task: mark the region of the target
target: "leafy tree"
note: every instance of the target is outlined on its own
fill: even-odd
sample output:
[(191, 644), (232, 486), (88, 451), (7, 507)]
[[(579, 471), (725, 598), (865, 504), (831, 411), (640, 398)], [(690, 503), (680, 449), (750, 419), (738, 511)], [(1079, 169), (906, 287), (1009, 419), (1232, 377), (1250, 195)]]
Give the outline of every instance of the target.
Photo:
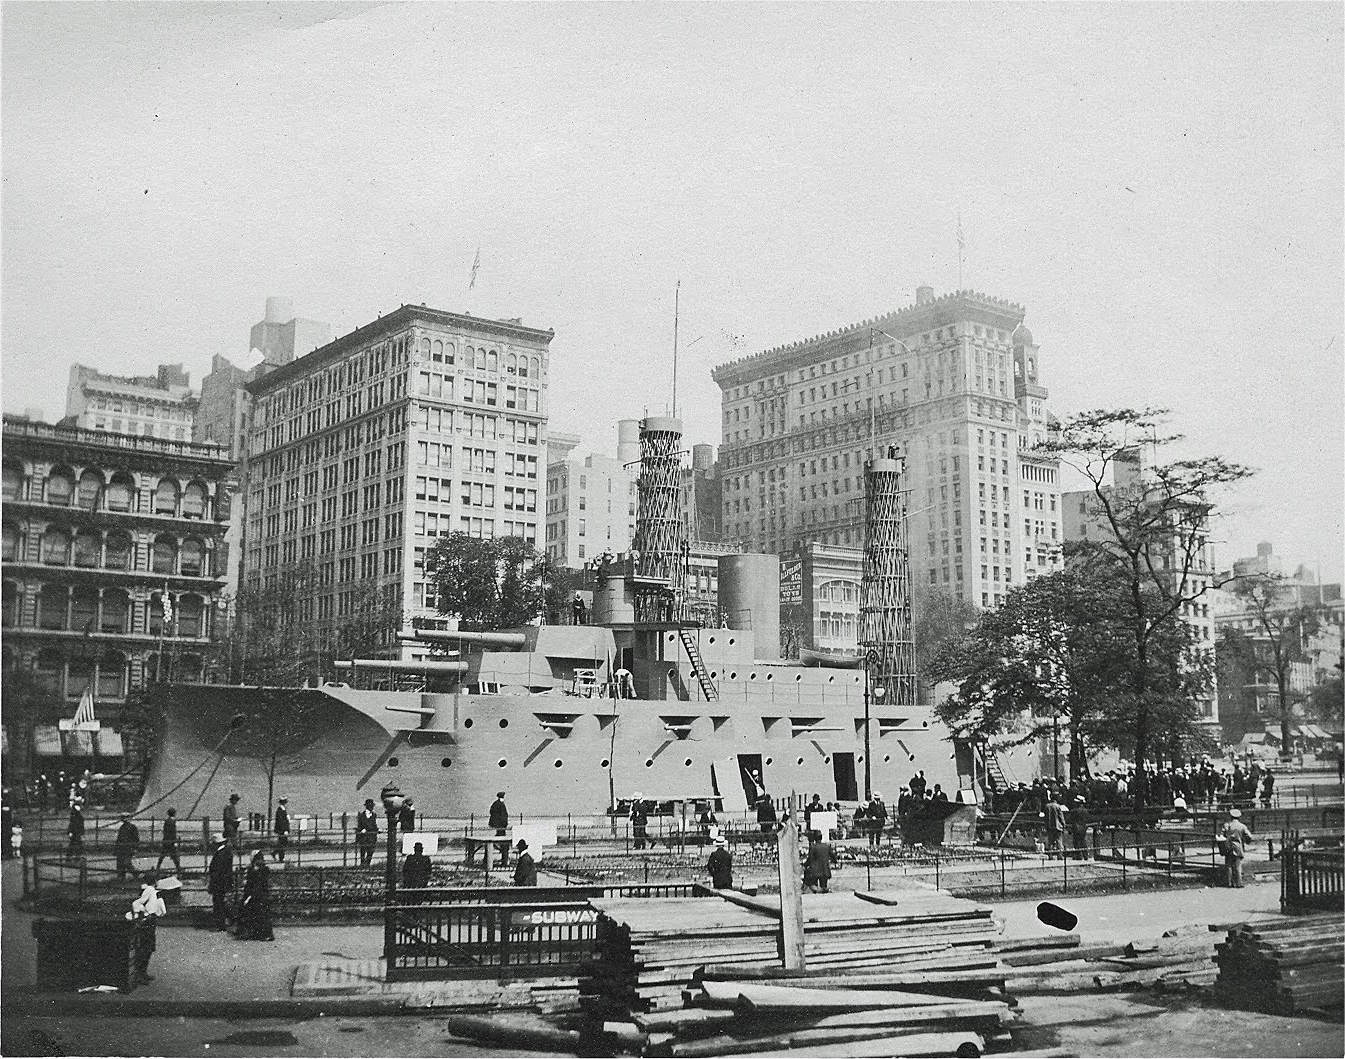
[(426, 567), (433, 572), (440, 613), (456, 615), (464, 629), (485, 630), (515, 627), (531, 623), (554, 602), (555, 586), (559, 579), (555, 567), (526, 540), (516, 537), (482, 539), (455, 532), (440, 537), (427, 557)]
[[(1057, 722), (1066, 726), (1072, 775), (1085, 773), (1088, 751), (1106, 747), (1124, 750), (1133, 744), (1133, 700), (1125, 683), (1135, 665), (1124, 581), (1116, 577), (1098, 579), (1073, 568), (1011, 588), (1002, 607), (984, 613), (974, 628), (958, 640), (949, 640), (928, 667), (932, 676), (959, 684), (956, 693), (936, 706), (936, 713), (956, 734), (1021, 744), (1050, 733)], [(1194, 632), (1183, 622), (1173, 621), (1156, 630), (1149, 643), (1147, 678), (1154, 732), (1174, 758), (1193, 739), (1199, 717), (1194, 697), (1208, 685), (1209, 669), (1195, 650)]]
[(32, 775), (34, 754), (33, 735), (34, 726), (43, 723), (51, 723), (59, 713), (62, 704), (56, 694), (40, 680), (33, 669), (17, 661), (11, 665), (7, 665), (0, 674), (0, 699), (3, 703), (5, 724), (11, 738), (9, 763), (21, 782)]
[(1345, 688), (1342, 683), (1342, 676), (1338, 666), (1337, 671), (1315, 687), (1310, 694), (1307, 707), (1313, 718), (1320, 723), (1329, 725), (1338, 732), (1345, 717)]
[(934, 662), (950, 643), (959, 642), (977, 622), (981, 612), (965, 600), (936, 588), (917, 586), (913, 592), (912, 618), (918, 701), (924, 705), (932, 701), (934, 684), (948, 677), (940, 676)]
[(1321, 622), (1316, 608), (1297, 604), (1293, 597), (1293, 586), (1281, 575), (1262, 574), (1239, 578), (1233, 584), (1232, 591), (1254, 623), (1252, 632), (1245, 640), (1245, 647), (1250, 648), (1253, 676), (1265, 676), (1275, 686), (1281, 731), (1281, 758), (1291, 757), (1289, 734), (1294, 703), (1304, 697), (1290, 687), (1293, 665), (1304, 660), (1303, 643), (1316, 630)]
[[(1123, 681), (1133, 712), (1131, 732), (1134, 760), (1139, 764), (1149, 759), (1170, 704), (1170, 689), (1153, 683), (1152, 655), (1164, 630), (1181, 618), (1214, 583), (1207, 552), (1208, 520), (1215, 490), (1246, 478), (1252, 471), (1216, 456), (1177, 460), (1141, 469), (1138, 465), (1141, 445), (1156, 451), (1181, 439), (1179, 434), (1158, 434), (1165, 411), (1121, 409), (1084, 412), (1065, 422), (1057, 435), (1036, 450), (1055, 457), (1087, 479), (1091, 495), (1085, 511), (1091, 530), (1075, 551), (1074, 559), (1087, 576), (1118, 578), (1125, 589), (1122, 599), (1126, 628), (1133, 647)], [(1142, 805), (1146, 792), (1136, 792)]]

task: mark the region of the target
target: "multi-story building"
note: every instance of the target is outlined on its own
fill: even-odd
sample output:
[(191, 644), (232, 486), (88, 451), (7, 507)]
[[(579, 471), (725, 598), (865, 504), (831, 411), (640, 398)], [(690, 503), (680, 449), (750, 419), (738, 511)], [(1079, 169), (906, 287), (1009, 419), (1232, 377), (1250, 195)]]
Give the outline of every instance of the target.
[(233, 465), (218, 446), (30, 421), (6, 415), (3, 422), (3, 666), (30, 669), (48, 698), (42, 723), (48, 728), (91, 688), (99, 717), (107, 722), (101, 754), (119, 753), (116, 730), (127, 692), (157, 679), (199, 683), (215, 677), (217, 603), (225, 592), (228, 557), (223, 535), (230, 516)]
[(355, 604), (359, 588), (386, 587), (398, 597), (404, 622), (436, 616), (435, 595), (424, 568), (425, 555), (440, 535), (459, 530), (475, 537), (519, 536), (536, 543), (540, 537), (538, 495), (546, 464), (547, 358), (553, 332), (527, 327), (517, 320), (488, 320), (420, 306), (404, 306), (248, 383), (250, 399), (245, 460), (244, 583), (265, 585), (294, 564), (314, 563), (321, 583), (315, 597), (299, 601), (299, 615), (321, 634), (333, 631)]
[(895, 443), (905, 455), (909, 508), (908, 536), (913, 579), (920, 588), (945, 591), (980, 606), (996, 606), (1015, 583), (1061, 566), (1058, 462), (1028, 452), (1051, 430), (1039, 350), (1024, 326), (1022, 307), (967, 290), (936, 299), (931, 288), (921, 287), (914, 306), (720, 366), (712, 374), (722, 391), (723, 534), (752, 550), (784, 553), (808, 542), (862, 548), (864, 533), (864, 463)]
[(797, 656), (799, 649), (851, 658), (859, 653), (860, 609), (863, 550), (810, 542), (800, 546), (794, 554), (781, 560), (781, 623), (783, 646), (791, 656)]
[(195, 416), (193, 441), (212, 442), (224, 447), (232, 459), (240, 459), (243, 447), (244, 413), (247, 401), (245, 386), (254, 373), (233, 364), (227, 357), (217, 354), (212, 359), (212, 369), (202, 380), (201, 394)]
[(636, 498), (632, 468), (625, 468), (619, 459), (599, 454), (573, 457), (568, 447), (560, 450), (560, 459), (553, 458), (547, 468), (545, 502), (545, 553), (557, 565), (577, 570), (604, 553), (620, 554), (628, 550), (632, 539)]
[(679, 498), (680, 516), (688, 541), (715, 542), (722, 540), (722, 481), (719, 474), (713, 446), (708, 444), (692, 445), (690, 465), (682, 470)]
[(66, 414), (63, 424), (85, 429), (181, 441), (192, 441), (196, 398), (190, 390), (189, 378), (181, 365), (160, 365), (156, 376), (124, 377), (104, 374), (93, 368), (77, 364), (71, 366), (67, 391)]
[(332, 330), (330, 323), (295, 317), (291, 298), (273, 296), (267, 298), (264, 319), (253, 326), (250, 332), (250, 349), (261, 353), (263, 363), (274, 366), (280, 366), (331, 342)]
[[(1180, 618), (1190, 626), (1195, 636), (1196, 647), (1213, 659), (1215, 647), (1216, 570), (1212, 546), (1208, 540), (1210, 511), (1207, 505), (1184, 505), (1182, 525), (1164, 525), (1162, 535), (1171, 534), (1158, 545), (1154, 559), (1175, 577), (1185, 573), (1188, 579), (1182, 593), (1191, 598), (1181, 606)], [(1108, 539), (1112, 532), (1099, 507), (1094, 490), (1067, 491), (1061, 498), (1064, 538), (1069, 541)], [(1140, 446), (1118, 452), (1112, 464), (1113, 482), (1102, 489), (1137, 494), (1136, 500), (1148, 504), (1150, 495), (1145, 453)], [(1217, 680), (1212, 677), (1210, 689), (1197, 700), (1203, 719), (1211, 725), (1219, 722)], [(1175, 561), (1176, 555), (1191, 555), (1189, 568), (1183, 570), (1184, 563)]]

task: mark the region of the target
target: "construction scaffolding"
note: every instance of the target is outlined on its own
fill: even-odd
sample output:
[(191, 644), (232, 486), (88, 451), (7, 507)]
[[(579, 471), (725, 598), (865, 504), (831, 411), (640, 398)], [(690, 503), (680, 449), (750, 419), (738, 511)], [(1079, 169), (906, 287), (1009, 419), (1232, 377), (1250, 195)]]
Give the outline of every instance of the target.
[(641, 460), (637, 486), (637, 509), (634, 551), (634, 619), (638, 624), (669, 624), (677, 619), (683, 599), (689, 546), (686, 540), (679, 513), (682, 425), (679, 419), (668, 417), (648, 417), (640, 423)]
[(907, 542), (906, 505), (903, 487), (904, 459), (896, 446), (890, 446), (885, 457), (873, 459), (866, 464), (866, 542), (861, 585), (860, 644), (866, 654), (869, 688), (883, 688), (881, 699), (890, 707), (910, 707), (916, 705), (916, 683), (909, 556)]

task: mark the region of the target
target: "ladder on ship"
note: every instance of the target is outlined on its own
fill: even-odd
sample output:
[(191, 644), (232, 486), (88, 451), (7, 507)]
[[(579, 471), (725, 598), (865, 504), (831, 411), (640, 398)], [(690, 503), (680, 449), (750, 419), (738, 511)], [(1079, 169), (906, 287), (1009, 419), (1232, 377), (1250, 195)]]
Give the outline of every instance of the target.
[(994, 781), (995, 789), (1001, 792), (1007, 789), (1009, 785), (1004, 774), (997, 752), (987, 745), (983, 749), (983, 758), (985, 770), (985, 775)]
[(706, 701), (714, 701), (718, 699), (718, 693), (706, 669), (695, 638), (691, 634), (691, 630), (682, 627), (679, 631), (680, 641), (692, 665), (693, 673), (696, 677)]

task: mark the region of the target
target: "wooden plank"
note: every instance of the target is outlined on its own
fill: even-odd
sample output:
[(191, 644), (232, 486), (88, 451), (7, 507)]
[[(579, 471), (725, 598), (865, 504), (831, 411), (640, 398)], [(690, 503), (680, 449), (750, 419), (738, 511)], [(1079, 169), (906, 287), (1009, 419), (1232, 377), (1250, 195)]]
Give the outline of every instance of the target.
[(783, 967), (803, 969), (806, 965), (802, 899), (802, 883), (799, 868), (798, 834), (792, 811), (786, 815), (779, 830), (777, 842), (778, 868), (780, 887), (780, 955)]
[(950, 1000), (946, 997), (895, 990), (825, 989), (745, 983), (704, 982), (702, 988), (709, 1004), (736, 1006), (740, 1010), (793, 1009), (853, 1011), (867, 1009), (889, 1009), (898, 1008), (925, 1011), (935, 1008), (949, 1012), (935, 1017), (957, 1017), (963, 1014), (984, 1014), (983, 1010), (974, 1010), (987, 1002)]
[[(806, 1055), (820, 1059), (849, 1059), (853, 1057), (889, 1056), (916, 1057), (956, 1056), (966, 1054), (983, 1054), (985, 1043), (983, 1035), (970, 1031), (946, 1031), (944, 1032), (907, 1034), (898, 1036), (866, 1037), (851, 1042), (822, 1044), (811, 1037), (761, 1051), (736, 1053), (740, 1059), (774, 1056), (786, 1051), (806, 1050)], [(833, 1035), (826, 1040), (835, 1041)]]

